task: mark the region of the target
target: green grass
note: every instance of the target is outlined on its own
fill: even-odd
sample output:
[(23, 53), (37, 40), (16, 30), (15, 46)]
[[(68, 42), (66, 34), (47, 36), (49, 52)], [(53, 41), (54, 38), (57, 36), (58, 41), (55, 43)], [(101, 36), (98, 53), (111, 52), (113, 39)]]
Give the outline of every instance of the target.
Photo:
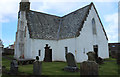
[(102, 65), (100, 65), (99, 74), (102, 75), (118, 75), (118, 64), (117, 66), (116, 62), (104, 62), (104, 64)]
[(5, 66), (8, 71), (10, 68), (10, 64), (11, 60), (9, 60), (2, 58), (2, 66)]
[(104, 60), (106, 60), (110, 61), (111, 60), (116, 61), (116, 59), (111, 57), (108, 58)]
[[(42, 75), (81, 75), (79, 74), (81, 73), (77, 72), (72, 73), (74, 72), (68, 72), (61, 70), (66, 66), (67, 66), (66, 62), (42, 62)], [(99, 70), (99, 75), (118, 75), (118, 64), (117, 66), (116, 61), (111, 61), (113, 62), (109, 61), (107, 62), (103, 62), (105, 63), (99, 66), (100, 67)], [(33, 65), (31, 64), (27, 65), (19, 65), (19, 72), (24, 72), (23, 75), (32, 75), (33, 71)], [(8, 71), (9, 71), (10, 67), (10, 63), (11, 61), (6, 59), (2, 59), (2, 64), (4, 67), (5, 65)], [(80, 63), (77, 64), (80, 69)], [(110, 59), (106, 59), (109, 60), (113, 60), (111, 57)]]
[[(73, 73), (69, 72), (66, 72), (62, 70), (67, 64), (64, 62), (42, 62), (42, 75), (80, 75), (80, 73), (78, 72)], [(33, 71), (32, 72), (33, 68), (33, 65), (32, 64), (30, 65), (20, 65), (19, 67), (19, 71), (22, 72), (26, 72), (26, 74), (32, 75)], [(78, 65), (80, 68), (80, 63)], [(27, 69), (26, 70), (26, 68), (27, 68)]]

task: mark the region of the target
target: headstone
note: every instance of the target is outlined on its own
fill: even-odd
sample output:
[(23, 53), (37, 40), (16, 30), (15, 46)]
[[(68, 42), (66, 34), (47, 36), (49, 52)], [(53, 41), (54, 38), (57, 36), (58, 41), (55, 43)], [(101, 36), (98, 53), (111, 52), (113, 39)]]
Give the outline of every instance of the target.
[(96, 61), (95, 56), (95, 52), (88, 52), (87, 54), (88, 56), (88, 60), (91, 61)]
[(17, 74), (18, 72), (18, 64), (16, 60), (15, 59), (13, 60), (12, 61), (10, 65), (10, 74)]
[(104, 60), (100, 57), (99, 56), (96, 60), (96, 63), (101, 64), (105, 63), (104, 62)]
[(63, 69), (66, 71), (74, 72), (78, 72), (79, 70), (78, 66), (77, 68), (77, 63), (76, 62), (73, 54), (71, 53), (67, 53), (66, 56), (67, 66)]
[(85, 61), (81, 63), (80, 68), (80, 77), (85, 77), (85, 75), (88, 76), (89, 74), (89, 77), (98, 77), (98, 72), (99, 74), (98, 68), (99, 68), (97, 63), (94, 61)]
[(4, 66), (2, 66), (2, 73), (6, 73), (6, 67)]
[(41, 75), (42, 71), (42, 62), (39, 61), (39, 57), (37, 55), (36, 60), (33, 64), (33, 75)]

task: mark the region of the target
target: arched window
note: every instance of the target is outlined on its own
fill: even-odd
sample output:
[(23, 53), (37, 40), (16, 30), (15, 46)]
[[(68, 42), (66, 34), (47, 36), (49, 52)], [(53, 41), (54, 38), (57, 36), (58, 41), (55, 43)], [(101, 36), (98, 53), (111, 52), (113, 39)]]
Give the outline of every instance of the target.
[(24, 32), (24, 37), (26, 37), (26, 33), (27, 29), (25, 25), (25, 32), (24, 30), (25, 34)]
[(96, 25), (94, 17), (92, 20), (92, 30), (94, 35), (96, 35), (97, 34), (96, 29)]

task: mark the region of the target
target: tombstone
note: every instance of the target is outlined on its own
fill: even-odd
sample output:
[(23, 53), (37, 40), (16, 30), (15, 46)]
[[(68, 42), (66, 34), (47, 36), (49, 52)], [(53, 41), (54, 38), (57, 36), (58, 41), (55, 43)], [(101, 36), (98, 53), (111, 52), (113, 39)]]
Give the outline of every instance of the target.
[(6, 73), (6, 67), (4, 66), (2, 66), (2, 73)]
[(80, 77), (85, 77), (85, 75), (88, 76), (89, 74), (89, 77), (98, 77), (99, 70), (97, 69), (99, 68), (97, 63), (94, 61), (85, 61), (81, 63), (80, 68)]
[(73, 54), (71, 53), (67, 53), (66, 56), (67, 66), (63, 69), (66, 71), (74, 72), (78, 72), (79, 70), (78, 66), (77, 68), (77, 63), (76, 62)]
[(95, 56), (95, 52), (91, 52), (93, 51), (87, 53), (88, 57), (88, 60), (91, 61), (96, 61)]
[(96, 63), (101, 64), (105, 63), (104, 62), (104, 60), (100, 57), (99, 56), (96, 60)]
[(18, 65), (16, 60), (14, 59), (13, 59), (10, 65), (10, 74), (17, 74), (18, 72)]
[(37, 55), (36, 60), (33, 64), (33, 75), (41, 75), (42, 71), (42, 62), (39, 61), (39, 57)]

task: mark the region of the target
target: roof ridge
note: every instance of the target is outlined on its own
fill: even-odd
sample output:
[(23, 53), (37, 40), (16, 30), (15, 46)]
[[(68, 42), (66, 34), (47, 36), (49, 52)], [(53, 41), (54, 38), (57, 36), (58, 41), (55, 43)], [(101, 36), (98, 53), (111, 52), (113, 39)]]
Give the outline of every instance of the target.
[(46, 13), (36, 11), (30, 10), (28, 11), (39, 13), (51, 16), (59, 17), (60, 18), (64, 18), (64, 17), (76, 12), (77, 11), (78, 11), (88, 6), (90, 6), (94, 3), (92, 1), (91, 3), (81, 8), (69, 13), (63, 16), (59, 16)]
[[(78, 29), (77, 33), (76, 31), (76, 36), (75, 37), (79, 36), (80, 34), (80, 32), (83, 27), (83, 25), (86, 19), (87, 18), (90, 11), (91, 7), (93, 4), (93, 2), (91, 2), (89, 6), (90, 6), (87, 12), (86, 13), (81, 25)], [(88, 5), (87, 4), (87, 6), (88, 6)], [(85, 5), (85, 7), (86, 7), (86, 6)]]
[(74, 11), (67, 14), (61, 17), (65, 18), (64, 17), (76, 12), (80, 10), (85, 8), (86, 7), (90, 6), (94, 3), (92, 1), (91, 3), (85, 6)]
[(60, 16), (49, 14), (41, 12), (30, 10), (29, 11), (37, 13), (39, 13), (51, 16), (62, 18)]

